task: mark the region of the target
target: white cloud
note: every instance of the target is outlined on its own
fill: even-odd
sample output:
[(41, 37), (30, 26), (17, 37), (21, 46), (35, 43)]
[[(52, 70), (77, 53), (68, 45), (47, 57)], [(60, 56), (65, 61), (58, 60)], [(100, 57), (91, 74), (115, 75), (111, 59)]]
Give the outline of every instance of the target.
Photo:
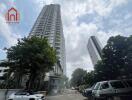
[(0, 48), (0, 52), (4, 52), (5, 54), (5, 50), (4, 50)]
[(127, 20), (132, 17), (132, 14), (128, 13), (128, 14), (124, 16), (124, 20)]
[(122, 5), (127, 3), (128, 0), (91, 0), (91, 4), (90, 2), (91, 6), (90, 10), (91, 9), (92, 9), (96, 12), (101, 16), (108, 16), (112, 11), (114, 9), (118, 6)]

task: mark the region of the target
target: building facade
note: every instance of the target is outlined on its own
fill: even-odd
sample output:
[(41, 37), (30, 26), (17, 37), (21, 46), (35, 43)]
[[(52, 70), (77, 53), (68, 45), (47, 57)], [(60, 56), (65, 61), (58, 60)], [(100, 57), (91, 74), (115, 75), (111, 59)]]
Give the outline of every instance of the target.
[(9, 68), (7, 67), (0, 67), (0, 82), (3, 82), (5, 79), (4, 75), (8, 72)]
[[(7, 73), (8, 73), (9, 67), (2, 67), (1, 65), (0, 70), (0, 83), (4, 81), (5, 79), (4, 75)], [(3, 62), (5, 60), (1, 60), (0, 62)]]
[(98, 39), (97, 37), (93, 36), (91, 36), (88, 41), (88, 42), (87, 46), (90, 57), (94, 66), (96, 65), (99, 60), (101, 60), (102, 52), (102, 48), (101, 44)]
[(61, 14), (60, 5), (56, 4), (52, 4), (48, 5), (45, 5), (42, 10), (37, 19), (29, 35), (29, 37), (34, 36), (41, 37), (45, 37), (47, 38), (50, 45), (52, 47), (56, 50), (56, 55), (58, 59), (58, 60), (55, 66), (54, 65), (54, 70), (48, 73), (47, 72), (46, 79), (44, 80), (49, 80), (48, 78), (50, 78), (50, 85), (51, 84), (52, 84), (51, 88), (58, 88), (57, 85), (58, 83), (59, 85), (59, 81), (57, 81), (58, 77), (59, 76), (66, 75), (66, 66), (65, 49), (65, 41), (63, 33), (63, 28), (61, 18)]

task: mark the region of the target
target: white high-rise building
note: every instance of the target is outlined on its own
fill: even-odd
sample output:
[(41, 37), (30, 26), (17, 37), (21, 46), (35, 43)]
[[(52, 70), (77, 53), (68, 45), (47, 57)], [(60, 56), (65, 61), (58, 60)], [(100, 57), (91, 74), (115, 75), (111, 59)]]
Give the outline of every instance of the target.
[[(50, 76), (55, 78), (57, 76), (66, 75), (66, 66), (65, 49), (65, 41), (63, 33), (63, 28), (62, 24), (61, 17), (60, 5), (56, 4), (52, 4), (44, 6), (35, 23), (29, 35), (29, 37), (34, 36), (42, 37), (46, 37), (47, 38), (50, 45), (52, 47), (56, 50), (58, 61), (56, 65), (54, 66), (54, 70), (48, 73), (49, 75)], [(59, 83), (55, 81), (57, 80), (55, 79), (54, 81), (54, 79), (49, 82), (53, 83), (51, 82), (55, 83)], [(53, 88), (57, 86), (52, 86)]]
[(87, 46), (91, 59), (94, 66), (96, 65), (99, 60), (101, 60), (102, 51), (102, 47), (100, 42), (99, 41), (97, 37), (93, 36), (91, 36), (88, 41), (88, 45)]

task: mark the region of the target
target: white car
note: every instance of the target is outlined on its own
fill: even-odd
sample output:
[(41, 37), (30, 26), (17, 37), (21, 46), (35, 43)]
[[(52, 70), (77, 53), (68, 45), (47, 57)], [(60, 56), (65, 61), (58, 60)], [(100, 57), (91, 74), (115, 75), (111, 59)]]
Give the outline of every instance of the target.
[(105, 98), (105, 100), (109, 100), (113, 99), (113, 96), (129, 95), (132, 95), (132, 80), (108, 80), (110, 81), (105, 81), (97, 82), (93, 90), (92, 89), (92, 93), (94, 100), (102, 98)]
[(15, 93), (14, 93), (9, 96), (8, 100), (45, 100), (45, 96), (43, 94), (39, 94), (31, 92), (23, 91), (19, 91)]

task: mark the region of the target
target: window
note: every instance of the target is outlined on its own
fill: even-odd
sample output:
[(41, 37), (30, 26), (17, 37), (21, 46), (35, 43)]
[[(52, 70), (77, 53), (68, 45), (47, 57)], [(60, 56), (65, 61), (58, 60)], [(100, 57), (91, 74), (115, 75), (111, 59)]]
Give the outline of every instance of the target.
[(3, 80), (5, 80), (5, 78), (6, 77), (2, 76), (0, 78), (1, 82)]
[(18, 92), (14, 95), (26, 95), (28, 93), (26, 92)]
[(100, 83), (97, 83), (94, 88), (94, 90), (98, 90), (100, 86)]
[(131, 86), (132, 88), (132, 80), (128, 80), (126, 81), (130, 88)]
[(4, 72), (8, 72), (8, 69), (5, 69)]
[(110, 82), (111, 86), (116, 89), (121, 88), (125, 88), (125, 87), (121, 81), (117, 81), (113, 82)]
[(105, 89), (109, 88), (108, 82), (104, 83), (103, 83), (101, 87), (101, 89)]
[(55, 83), (55, 80), (52, 80), (52, 83)]

